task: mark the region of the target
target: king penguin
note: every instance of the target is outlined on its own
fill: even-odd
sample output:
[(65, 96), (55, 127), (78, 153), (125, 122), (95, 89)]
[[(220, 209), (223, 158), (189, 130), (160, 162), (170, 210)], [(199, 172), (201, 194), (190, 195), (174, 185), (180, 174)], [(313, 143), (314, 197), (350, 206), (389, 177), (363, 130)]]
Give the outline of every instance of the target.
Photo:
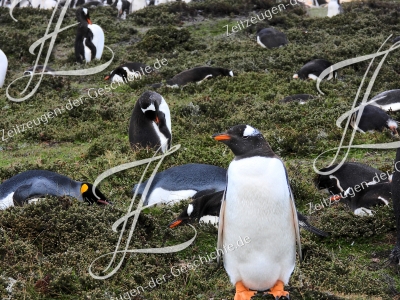
[(6, 56), (2, 50), (0, 50), (0, 88), (3, 86), (5, 79), (8, 66), (8, 61)]
[(101, 58), (104, 46), (104, 33), (100, 26), (93, 24), (90, 19), (88, 9), (86, 8), (79, 8), (76, 12), (76, 16), (79, 23), (75, 42), (75, 54), (77, 62), (82, 63), (84, 58), (86, 62), (90, 62), (94, 58), (100, 60)]
[[(296, 256), (296, 239), (298, 245), (299, 257), (301, 261), (301, 250), (298, 220), (293, 195), (291, 191), (285, 166), (279, 157), (274, 153), (261, 133), (256, 129), (248, 125), (238, 125), (230, 128), (227, 132), (213, 135), (214, 139), (222, 142), (230, 148), (236, 157), (229, 165), (227, 176), (227, 185), (221, 207), (218, 234), (218, 254), (224, 253), (224, 266), (232, 284), (236, 286), (235, 300), (248, 300), (258, 291), (263, 291), (269, 289), (268, 293), (273, 295), (275, 299), (289, 296), (288, 292), (284, 290), (284, 285), (288, 283), (295, 266)], [(239, 239), (249, 237), (251, 242), (241, 247), (237, 247)]]
[(3, 182), (0, 186), (0, 209), (5, 209), (11, 206), (22, 206), (31, 199), (47, 195), (54, 196), (70, 196), (82, 201), (88, 202), (90, 204), (96, 203), (99, 204), (108, 204), (110, 203), (105, 196), (101, 193), (99, 189), (95, 189), (95, 196), (92, 190), (93, 186), (92, 184), (73, 180), (66, 176), (53, 172), (45, 170), (29, 170), (18, 174)]
[(139, 146), (144, 148), (149, 147), (157, 149), (161, 146), (161, 150), (163, 153), (170, 148), (172, 135), (171, 132), (171, 121), (169, 108), (164, 98), (158, 93), (151, 91), (146, 91), (140, 96), (135, 105), (130, 119), (129, 132), (129, 141), (132, 148)]

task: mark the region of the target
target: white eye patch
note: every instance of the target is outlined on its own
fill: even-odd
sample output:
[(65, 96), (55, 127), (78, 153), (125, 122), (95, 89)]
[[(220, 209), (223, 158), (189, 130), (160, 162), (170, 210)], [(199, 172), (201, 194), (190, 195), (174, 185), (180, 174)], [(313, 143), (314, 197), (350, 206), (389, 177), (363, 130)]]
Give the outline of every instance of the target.
[(192, 204), (189, 204), (187, 209), (187, 213), (189, 217), (193, 211), (193, 209), (194, 209)]
[(86, 16), (88, 12), (87, 13), (87, 8), (84, 8), (82, 9), (85, 14)]
[(141, 108), (143, 109), (141, 109), (143, 113), (144, 113), (149, 110), (154, 111), (156, 111), (154, 104), (152, 104), (145, 109)]
[(229, 74), (232, 78), (234, 75), (233, 76), (233, 71), (230, 71)]
[(248, 125), (246, 125), (246, 127), (243, 133), (243, 137), (259, 135), (261, 133), (258, 130)]

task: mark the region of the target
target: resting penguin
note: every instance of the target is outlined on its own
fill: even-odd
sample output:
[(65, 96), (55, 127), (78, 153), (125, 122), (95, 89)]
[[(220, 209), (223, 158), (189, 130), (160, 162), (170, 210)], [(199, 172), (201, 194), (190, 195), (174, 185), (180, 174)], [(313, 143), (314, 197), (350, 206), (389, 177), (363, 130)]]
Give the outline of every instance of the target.
[[(224, 190), (226, 186), (226, 170), (223, 168), (211, 165), (203, 164), (186, 164), (184, 165), (172, 167), (155, 175), (149, 190), (145, 198), (144, 205), (151, 205), (157, 203), (172, 203), (192, 197), (198, 197), (218, 191)], [(142, 194), (148, 181), (145, 181), (138, 186), (137, 184), (134, 186), (133, 193), (138, 189), (138, 194)]]
[(41, 73), (43, 72), (45, 74), (50, 74), (54, 76), (54, 70), (51, 68), (47, 66), (46, 67), (45, 69), (43, 65), (37, 65), (36, 68), (33, 66), (29, 68), (25, 71), (24, 71), (23, 75), (29, 75)]
[(370, 99), (367, 104), (376, 106), (386, 111), (395, 111), (400, 110), (400, 89), (393, 89), (395, 90), (391, 90), (383, 92)]
[(397, 128), (398, 127), (397, 122), (391, 119), (389, 115), (377, 106), (367, 105), (363, 107), (362, 115), (357, 125), (357, 116), (360, 111), (359, 109), (351, 115), (350, 125), (358, 131), (364, 133), (367, 131), (375, 131), (373, 130), (381, 131), (385, 128), (391, 130), (393, 135), (398, 135)]
[(328, 17), (332, 17), (343, 13), (343, 9), (341, 5), (340, 4), (340, 0), (330, 0), (329, 4), (328, 5), (328, 10), (327, 15)]
[[(267, 142), (258, 130), (248, 125), (238, 125), (230, 128), (227, 132), (213, 135), (214, 139), (225, 144), (231, 149), (235, 156), (234, 160), (229, 165), (227, 177), (227, 186), (221, 208), (219, 221), (218, 240), (218, 252), (224, 252), (224, 266), (232, 284), (236, 285), (236, 291), (235, 300), (248, 300), (258, 291), (270, 290), (268, 293), (273, 295), (275, 299), (289, 296), (288, 292), (284, 290), (284, 284), (287, 284), (295, 266), (296, 254), (296, 239), (298, 244), (299, 257), (301, 261), (301, 252), (299, 228), (297, 213), (286, 170), (282, 161), (272, 150)], [(222, 251), (229, 245), (238, 245), (238, 240), (249, 236), (251, 242), (241, 247), (234, 248), (234, 251)]]
[[(324, 59), (315, 59), (306, 63), (298, 72), (298, 73), (293, 75), (293, 78), (297, 79), (298, 78), (305, 80), (305, 79), (309, 79), (316, 80), (323, 71), (333, 65), (332, 64), (332, 63)], [(335, 71), (330, 73), (327, 79), (328, 80), (329, 80), (333, 78), (337, 78), (337, 72)]]
[(98, 198), (93, 194), (92, 189), (93, 185), (89, 183), (75, 181), (67, 177), (54, 172), (43, 170), (30, 170), (18, 174), (3, 182), (0, 186), (0, 209), (5, 209), (11, 206), (21, 206), (30, 200), (39, 197), (48, 195), (53, 196), (70, 196), (82, 201), (88, 202), (90, 204), (96, 203), (99, 204), (108, 204), (109, 202), (105, 196), (96, 188), (95, 191)]
[[(219, 214), (224, 191), (223, 190), (218, 192), (201, 196), (202, 197), (194, 197), (193, 201), (187, 206), (177, 218), (169, 224), (170, 228), (189, 223), (197, 219), (199, 222), (210, 223), (217, 226), (219, 219)], [(298, 212), (297, 211), (297, 215), (299, 222), (299, 226), (307, 230), (308, 231), (320, 236), (328, 236), (329, 234), (309, 224), (307, 218)]]
[(75, 54), (77, 62), (82, 63), (84, 58), (86, 62), (89, 62), (95, 58), (100, 60), (101, 58), (104, 46), (104, 33), (100, 26), (93, 24), (90, 19), (88, 9), (86, 8), (78, 8), (76, 12), (76, 16), (79, 23), (77, 30), (76, 38), (75, 43)]
[(166, 85), (169, 87), (177, 88), (185, 85), (192, 82), (200, 83), (204, 80), (209, 78), (213, 78), (219, 76), (229, 76), (233, 77), (233, 72), (229, 69), (209, 67), (197, 67), (184, 71), (174, 76), (173, 78), (166, 81)]
[(396, 156), (394, 164), (394, 170), (392, 183), (391, 188), (392, 197), (393, 203), (393, 207), (396, 220), (397, 235), (396, 244), (390, 255), (390, 259), (396, 264), (400, 263), (400, 163), (399, 165), (400, 159), (400, 148), (397, 148)]
[[(318, 189), (327, 189), (330, 194), (335, 195), (345, 192), (348, 188), (353, 188), (357, 185), (362, 185), (364, 186), (383, 182), (387, 182), (391, 180), (391, 175), (369, 166), (361, 163), (353, 162), (345, 162), (339, 169), (332, 173), (327, 175), (318, 175), (316, 179), (316, 185)], [(322, 172), (327, 172), (337, 167), (337, 164), (318, 170)]]
[(280, 103), (298, 102), (300, 103), (298, 104), (304, 104), (311, 100), (315, 99), (315, 96), (308, 94), (297, 94), (289, 96), (288, 96), (281, 100)]
[(257, 31), (257, 43), (264, 48), (270, 48), (268, 49), (281, 47), (289, 43), (288, 42), (286, 35), (278, 30), (274, 28), (270, 27), (271, 28), (262, 28)]
[[(154, 71), (151, 67), (139, 62), (129, 62), (124, 64), (123, 64), (118, 67), (112, 71), (111, 70), (110, 75), (108, 75), (103, 79), (106, 80), (111, 80), (111, 82), (127, 82), (129, 77), (130, 81), (134, 80), (135, 79), (139, 79), (143, 74), (147, 74), (152, 72)], [(151, 70), (148, 72), (146, 71)]]
[(129, 130), (129, 141), (132, 148), (139, 146), (145, 148), (149, 146), (150, 147), (157, 149), (161, 146), (161, 150), (163, 153), (170, 148), (172, 135), (171, 132), (171, 121), (169, 108), (163, 97), (158, 93), (151, 91), (146, 91), (140, 96), (135, 105), (130, 119)]
[(0, 50), (0, 88), (3, 86), (5, 79), (8, 66), (8, 61), (6, 56), (2, 50)]

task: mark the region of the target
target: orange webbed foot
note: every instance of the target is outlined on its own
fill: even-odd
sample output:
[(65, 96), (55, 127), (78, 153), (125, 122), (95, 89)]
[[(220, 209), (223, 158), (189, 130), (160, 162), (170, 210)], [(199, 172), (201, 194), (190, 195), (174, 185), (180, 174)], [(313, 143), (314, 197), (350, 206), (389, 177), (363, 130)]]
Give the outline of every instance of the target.
[(289, 292), (285, 291), (284, 290), (284, 285), (282, 281), (278, 280), (274, 286), (272, 287), (268, 293), (274, 296), (276, 300), (278, 300), (284, 297), (283, 299), (290, 299), (289, 296)]
[(250, 300), (252, 296), (256, 295), (256, 291), (251, 291), (246, 287), (245, 287), (241, 281), (240, 281), (236, 283), (236, 293), (234, 299), (235, 300)]

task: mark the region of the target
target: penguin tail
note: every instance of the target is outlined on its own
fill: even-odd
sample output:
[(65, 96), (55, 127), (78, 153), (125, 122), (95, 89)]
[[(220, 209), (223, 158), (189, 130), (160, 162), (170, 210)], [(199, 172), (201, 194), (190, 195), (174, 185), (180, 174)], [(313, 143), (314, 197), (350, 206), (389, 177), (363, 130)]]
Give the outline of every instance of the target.
[(317, 228), (302, 220), (299, 220), (299, 225), (306, 230), (319, 236), (328, 237), (329, 235), (330, 234), (326, 232)]

